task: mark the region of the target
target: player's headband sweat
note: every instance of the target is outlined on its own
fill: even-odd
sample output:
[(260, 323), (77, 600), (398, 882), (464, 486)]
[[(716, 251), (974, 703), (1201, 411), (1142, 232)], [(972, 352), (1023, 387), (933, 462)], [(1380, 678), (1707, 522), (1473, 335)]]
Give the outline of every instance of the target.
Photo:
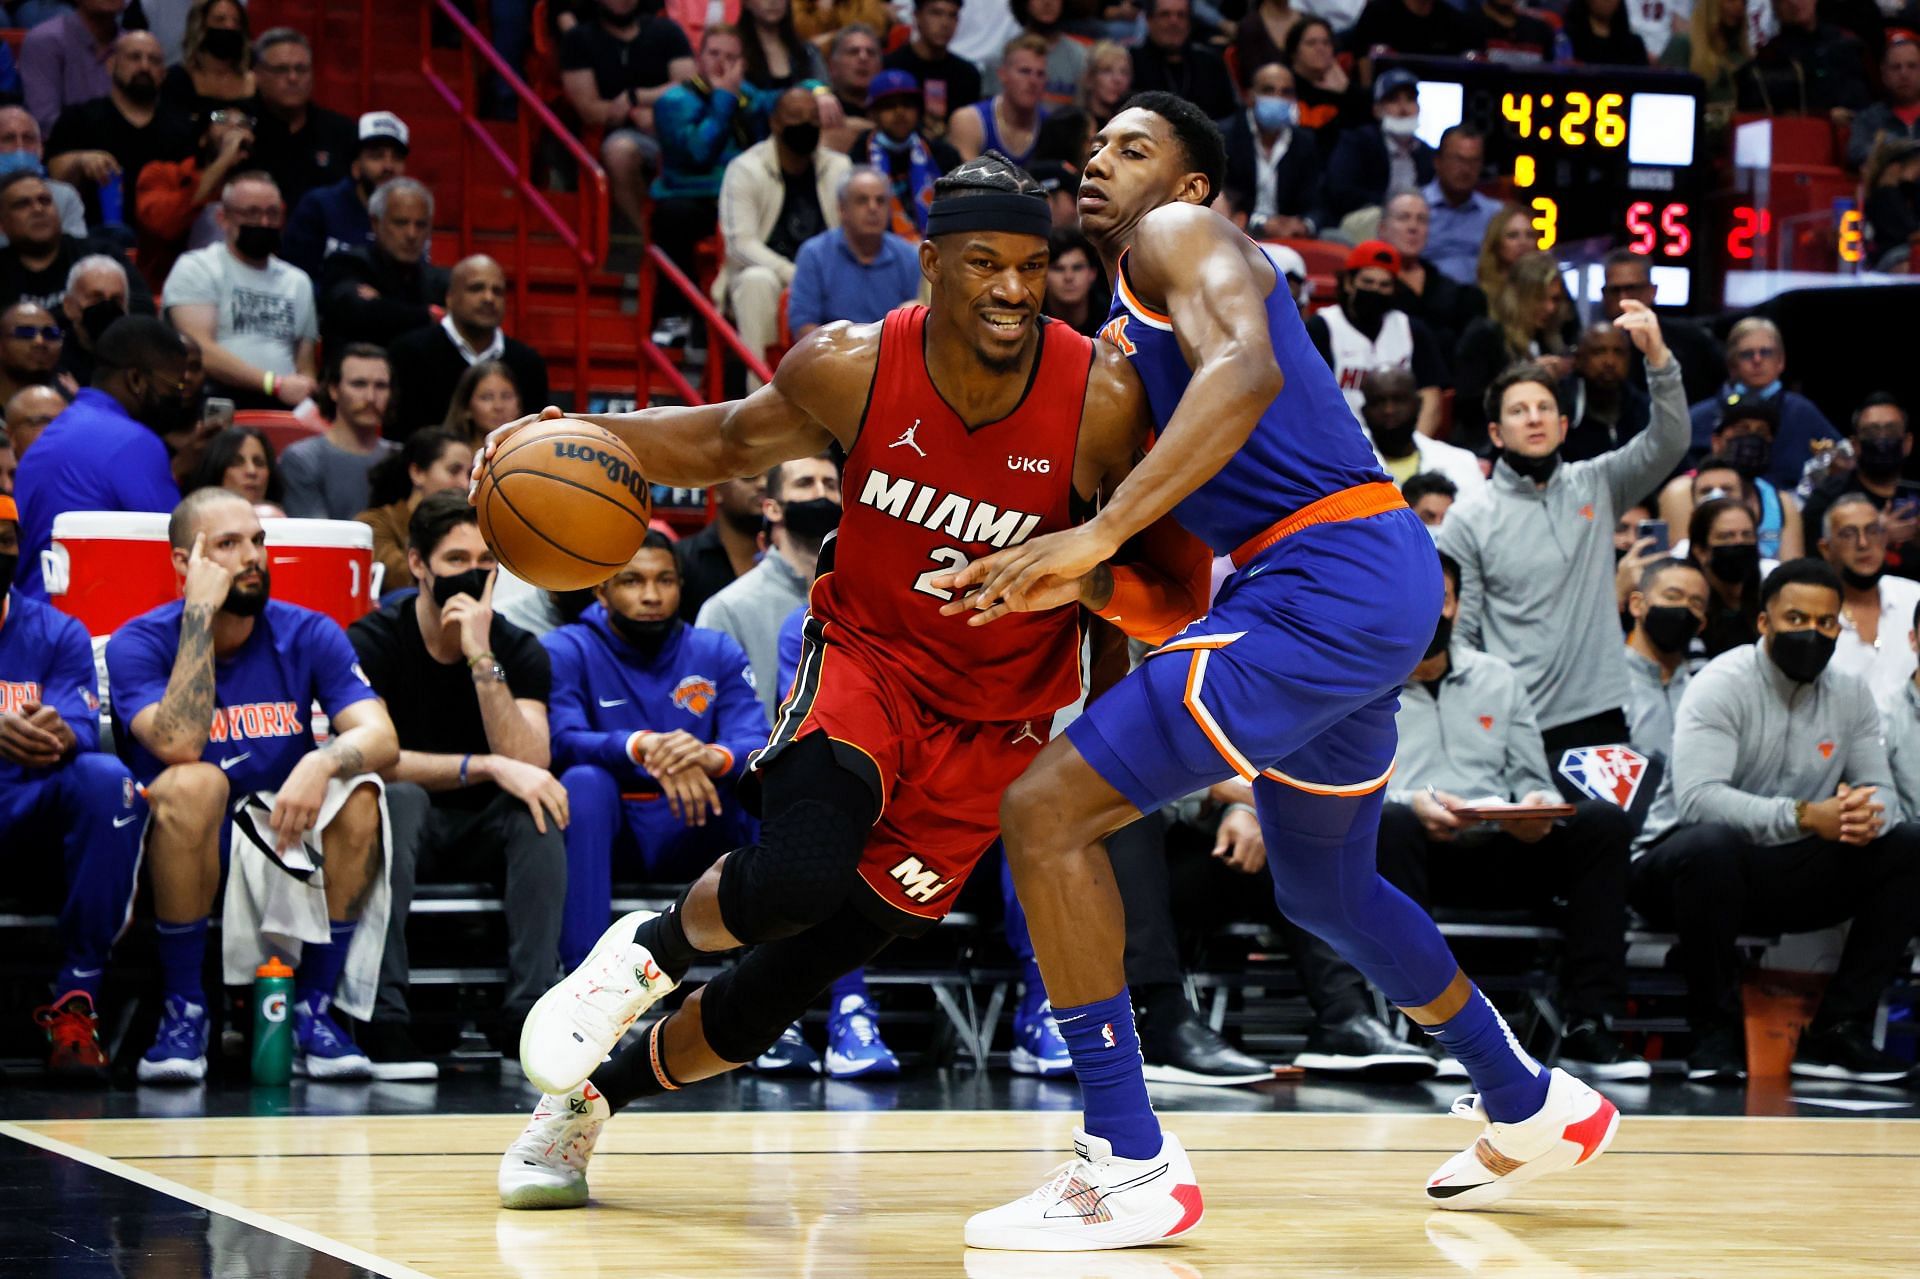
[(1043, 196), (1000, 192), (986, 192), (937, 198), (930, 208), (925, 234), (930, 238), (953, 233), (976, 232), (1003, 232), (1036, 236), (1045, 239), (1051, 234), (1052, 222), (1049, 204)]

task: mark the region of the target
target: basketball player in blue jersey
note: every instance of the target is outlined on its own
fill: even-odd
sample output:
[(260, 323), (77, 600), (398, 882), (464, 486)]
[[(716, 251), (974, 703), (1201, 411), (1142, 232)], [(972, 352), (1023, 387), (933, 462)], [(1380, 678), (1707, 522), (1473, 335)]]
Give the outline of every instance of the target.
[(1431, 1207), (1479, 1208), (1533, 1178), (1589, 1160), (1610, 1142), (1619, 1115), (1611, 1104), (1572, 1076), (1534, 1062), (1457, 964), (1430, 917), (1375, 872), (1376, 829), (1395, 751), (1397, 691), (1434, 638), (1443, 589), (1430, 537), (1381, 471), (1286, 289), (1257, 245), (1205, 207), (1219, 187), (1225, 160), (1221, 135), (1190, 102), (1161, 92), (1137, 95), (1095, 138), (1078, 197), (1083, 229), (1102, 254), (1117, 296), (1104, 333), (1140, 374), (1160, 431), (1157, 443), (1091, 521), (979, 560), (933, 584), (973, 592), (946, 607), (987, 625), (1006, 612), (1056, 603), (1130, 536), (1167, 513), (1234, 565), (1207, 616), (1175, 636), (1045, 749), (1005, 794), (1000, 813), (1006, 848), (1049, 994), (1083, 1091), (1085, 1121), (1073, 1160), (1033, 1194), (970, 1219), (965, 1242), (977, 1248), (1068, 1250), (1137, 1246), (1180, 1232), (1200, 1210), (1199, 1191), (1170, 1174), (1180, 1144), (1160, 1129), (1147, 1097), (1122, 964), (1123, 908), (1100, 840), (1143, 813), (1235, 774), (1253, 784), (1281, 909), (1328, 941), (1465, 1066), (1480, 1092), (1454, 1110), (1489, 1125), (1474, 1144), (1442, 1165), (1426, 1187)]

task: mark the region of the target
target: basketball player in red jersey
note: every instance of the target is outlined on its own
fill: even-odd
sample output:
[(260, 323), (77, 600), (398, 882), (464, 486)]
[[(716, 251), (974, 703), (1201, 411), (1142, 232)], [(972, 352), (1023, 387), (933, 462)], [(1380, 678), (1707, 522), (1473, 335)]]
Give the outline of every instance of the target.
[[(792, 349), (770, 384), (737, 403), (585, 419), (619, 434), (652, 482), (704, 487), (842, 444), (846, 514), (820, 556), (798, 674), (755, 770), (764, 791), (761, 839), (720, 859), (666, 915), (630, 914), (610, 927), (590, 957), (534, 1007), (522, 1032), (521, 1065), (546, 1094), (499, 1168), (501, 1202), (511, 1208), (583, 1206), (586, 1164), (602, 1122), (627, 1102), (719, 1075), (755, 1058), (838, 976), (870, 961), (893, 937), (921, 932), (943, 917), (973, 864), (997, 837), (999, 795), (1043, 747), (1054, 712), (1079, 696), (1080, 612), (1070, 607), (1028, 614), (983, 631), (939, 611), (952, 596), (928, 582), (979, 555), (1066, 527), (1127, 475), (1145, 439), (1149, 406), (1124, 357), (1042, 317), (1050, 217), (1037, 183), (993, 152), (940, 179), (920, 255), (933, 307), (903, 306), (875, 326), (828, 325)], [(1122, 555), (1146, 563), (1103, 567), (1061, 593), (1157, 639), (1205, 610), (1209, 557), (1204, 546), (1163, 529)], [(746, 946), (755, 949), (604, 1066), (602, 1060), (650, 1004), (674, 988), (697, 958)], [(494, 433), (497, 446), (530, 418)]]

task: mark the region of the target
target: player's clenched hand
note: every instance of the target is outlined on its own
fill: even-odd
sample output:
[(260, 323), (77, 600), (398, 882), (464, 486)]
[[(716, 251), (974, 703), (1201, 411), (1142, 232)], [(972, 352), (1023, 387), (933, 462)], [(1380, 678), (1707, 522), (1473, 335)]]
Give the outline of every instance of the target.
[(546, 770), (524, 762), (501, 756), (493, 756), (490, 760), (489, 775), (501, 788), (526, 804), (532, 816), (537, 831), (544, 835), (547, 828), (546, 819), (550, 815), (556, 826), (564, 831), (569, 821), (569, 807), (567, 794), (561, 783)]
[(277, 851), (284, 852), (298, 845), (306, 833), (314, 827), (325, 799), (328, 783), (334, 773), (328, 761), (315, 751), (302, 758), (278, 790), (268, 821)]
[(21, 704), (20, 711), (32, 725), (51, 733), (58, 740), (60, 752), (63, 756), (75, 750), (78, 744), (72, 728), (55, 707), (45, 705), (34, 699), (29, 699)]
[(489, 465), (493, 455), (504, 442), (516, 432), (537, 422), (557, 419), (565, 416), (564, 412), (556, 406), (549, 405), (536, 414), (527, 415), (498, 427), (488, 434), (481, 448), (474, 455), (468, 494), (470, 503), (476, 496), (479, 484)]
[(657, 778), (664, 774), (675, 773), (688, 768), (696, 768), (707, 773), (716, 753), (710, 749), (709, 745), (683, 730), (675, 730), (668, 732), (654, 733), (645, 738), (641, 747), (641, 765), (651, 775)]
[(689, 826), (704, 827), (709, 816), (720, 817), (722, 807), (717, 790), (708, 774), (698, 767), (688, 767), (678, 772), (657, 776), (662, 792), (676, 817)]
[(25, 767), (49, 767), (58, 763), (64, 753), (59, 740), (52, 732), (34, 723), (26, 715), (0, 712), (0, 758)]
[(1232, 807), (1220, 819), (1212, 855), (1222, 860), (1229, 868), (1244, 874), (1255, 874), (1265, 865), (1267, 857), (1264, 839), (1256, 815), (1243, 807)]
[[(1113, 555), (1118, 548), (1092, 523), (1041, 536), (1024, 544), (977, 560), (954, 572), (933, 576), (928, 585), (961, 593), (971, 590), (971, 599), (955, 602), (979, 610), (979, 615), (969, 620), (969, 625), (985, 625), (1008, 612), (1041, 610), (1077, 599), (1079, 580)], [(1060, 593), (1068, 583), (1072, 588), (1063, 598)], [(961, 612), (949, 604), (942, 612)]]

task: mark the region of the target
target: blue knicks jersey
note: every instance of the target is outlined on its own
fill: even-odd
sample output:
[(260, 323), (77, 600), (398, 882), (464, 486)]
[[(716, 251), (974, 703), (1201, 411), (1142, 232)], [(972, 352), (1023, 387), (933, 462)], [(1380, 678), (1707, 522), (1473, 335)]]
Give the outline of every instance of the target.
[[(0, 581), (0, 713), (23, 714), (22, 707), (29, 701), (54, 708), (74, 733), (79, 753), (98, 750), (98, 712), (97, 679), (90, 640), (84, 626), (73, 618), (16, 590), (9, 595), (6, 584)], [(50, 775), (51, 769), (34, 769), (0, 758), (0, 789)]]
[[(1291, 295), (1277, 280), (1266, 301), (1267, 321), (1276, 359), (1284, 377), (1284, 388), (1262, 415), (1246, 443), (1222, 469), (1172, 509), (1177, 521), (1219, 555), (1226, 555), (1294, 512), (1341, 490), (1386, 479), (1331, 371), (1310, 340)], [(1170, 318), (1139, 303), (1128, 284), (1124, 251), (1111, 312), (1100, 335), (1127, 356), (1142, 381), (1159, 430), (1165, 430), (1193, 374), (1178, 344)]]

